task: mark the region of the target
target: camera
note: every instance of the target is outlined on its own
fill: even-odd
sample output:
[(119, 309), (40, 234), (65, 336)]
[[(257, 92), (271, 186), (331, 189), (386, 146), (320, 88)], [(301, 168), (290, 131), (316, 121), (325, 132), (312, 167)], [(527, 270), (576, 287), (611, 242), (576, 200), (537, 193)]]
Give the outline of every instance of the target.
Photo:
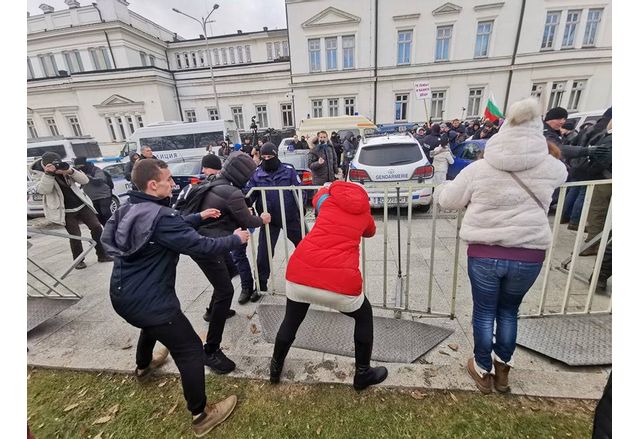
[(69, 169), (70, 167), (69, 163), (65, 162), (61, 160), (55, 160), (50, 163), (54, 166), (55, 166), (56, 170), (61, 170), (65, 171)]

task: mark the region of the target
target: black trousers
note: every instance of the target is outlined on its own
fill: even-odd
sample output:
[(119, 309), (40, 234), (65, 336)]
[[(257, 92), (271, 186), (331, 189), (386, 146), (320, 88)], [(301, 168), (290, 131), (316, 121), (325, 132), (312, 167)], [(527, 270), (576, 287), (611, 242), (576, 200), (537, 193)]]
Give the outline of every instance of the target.
[(111, 197), (97, 200), (92, 200), (93, 205), (97, 212), (97, 216), (100, 223), (104, 226), (112, 214), (110, 207), (111, 205)]
[[(259, 280), (260, 285), (266, 285), (270, 276), (270, 272), (267, 241), (266, 225), (260, 228), (257, 256), (257, 264)], [(287, 221), (287, 237), (296, 247), (302, 239), (302, 233), (299, 215), (293, 215), (295, 219)], [(280, 233), (280, 231), (284, 229), (282, 225), (273, 222), (269, 224), (269, 231), (271, 242), (271, 254), (273, 255)]]
[(168, 349), (180, 372), (184, 396), (189, 410), (194, 416), (202, 413), (206, 404), (204, 368), (204, 359), (202, 342), (187, 318), (182, 312), (178, 312), (170, 322), (161, 325), (146, 327), (141, 329), (136, 352), (136, 363), (139, 370), (148, 367), (152, 359), (153, 351), (156, 341), (161, 342)]
[(204, 259), (200, 258), (192, 258), (198, 265), (213, 287), (213, 292), (209, 307), (211, 316), (205, 347), (206, 353), (212, 353), (219, 349), (223, 334), (226, 320), (232, 301), (234, 293), (234, 289), (227, 266), (226, 255), (222, 255)]
[(601, 398), (597, 405), (595, 412), (593, 428), (592, 439), (611, 439), (612, 435), (612, 391), (611, 372)]
[[(371, 305), (366, 296), (362, 305), (356, 312), (342, 313), (355, 319), (354, 337), (355, 347), (355, 357), (357, 365), (369, 365), (371, 356), (371, 350), (373, 343), (373, 317)], [(298, 302), (287, 299), (284, 319), (280, 327), (276, 337), (276, 343), (288, 346), (292, 344), (299, 328), (305, 317), (310, 305), (307, 303)]]
[[(81, 232), (79, 226), (80, 222), (84, 223), (90, 230), (92, 238), (97, 244), (95, 249), (98, 257), (100, 258), (106, 256), (100, 240), (103, 228), (94, 212), (89, 207), (84, 206), (80, 211), (65, 214), (65, 228), (69, 234), (76, 236), (81, 236)], [(75, 259), (82, 253), (83, 249), (82, 243), (80, 240), (70, 239), (70, 245), (73, 257)]]

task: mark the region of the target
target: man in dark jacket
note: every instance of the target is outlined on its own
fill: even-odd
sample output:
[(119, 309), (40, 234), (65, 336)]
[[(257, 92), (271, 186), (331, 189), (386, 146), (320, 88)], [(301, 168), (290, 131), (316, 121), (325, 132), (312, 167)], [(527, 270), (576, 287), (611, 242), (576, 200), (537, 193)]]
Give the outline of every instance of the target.
[(92, 201), (93, 205), (97, 212), (98, 221), (104, 226), (111, 215), (111, 207), (113, 183), (111, 179), (107, 177), (106, 172), (97, 167), (92, 163), (87, 161), (86, 157), (76, 157), (74, 160), (75, 167), (85, 173), (89, 180), (89, 183), (82, 185), (82, 189), (89, 197)]
[[(430, 153), (434, 149), (440, 144), (441, 138), (441, 129), (439, 124), (432, 124), (430, 133), (426, 136), (424, 141), (425, 147), (428, 151), (424, 151)], [(427, 157), (430, 157), (430, 154), (427, 154)]]
[(342, 157), (341, 166), (343, 174), (343, 177), (346, 181), (348, 177), (349, 167), (351, 160), (353, 160), (358, 144), (357, 145), (353, 132), (348, 132), (343, 142), (342, 147), (343, 152)]
[(133, 168), (132, 178), (137, 187), (143, 188), (143, 192), (129, 191), (129, 202), (119, 208), (109, 220), (102, 236), (102, 242), (108, 253), (115, 258), (110, 284), (110, 297), (115, 311), (129, 323), (141, 329), (137, 347), (135, 376), (141, 379), (146, 378), (152, 371), (153, 350), (157, 340), (167, 347), (180, 371), (185, 399), (193, 417), (192, 427), (197, 436), (204, 435), (229, 416), (238, 399), (233, 395), (216, 404), (207, 404), (204, 375), (204, 354), (201, 340), (182, 311), (175, 290), (176, 268), (180, 253), (201, 257), (208, 257), (226, 252), (247, 242), (249, 236), (247, 231), (236, 230), (233, 235), (215, 239), (202, 237), (193, 229), (204, 220), (219, 216), (219, 211), (212, 209), (183, 218), (174, 210), (168, 207), (174, 183), (166, 163), (158, 160), (149, 159), (139, 161)]
[[(262, 226), (260, 231), (257, 261), (260, 291), (267, 291), (267, 282), (270, 275), (270, 265), (268, 257), (267, 241), (266, 236), (268, 231), (271, 243), (271, 256), (273, 254), (280, 232), (286, 226), (286, 236), (296, 247), (302, 239), (301, 221), (298, 204), (301, 200), (297, 200), (293, 190), (283, 190), (284, 210), (285, 218), (282, 218), (279, 196), (279, 191), (270, 190), (265, 192), (266, 206), (263, 206), (262, 195), (259, 191), (254, 191), (250, 196), (251, 204), (255, 203), (257, 213), (261, 214), (266, 211), (271, 214), (271, 221), (269, 225)], [(271, 143), (265, 143), (261, 149), (262, 161), (245, 187), (245, 194), (252, 188), (257, 187), (300, 186), (300, 181), (293, 165), (280, 162), (277, 155), (277, 147)]]
[(497, 132), (496, 128), (492, 121), (487, 120), (475, 133), (472, 138), (475, 140), (480, 139), (487, 140), (493, 136)]
[(562, 137), (560, 129), (565, 123), (568, 117), (568, 113), (567, 110), (561, 107), (556, 107), (549, 110), (544, 117), (543, 134), (547, 140), (552, 141), (555, 145), (559, 146), (563, 144)]
[(124, 176), (127, 181), (131, 182), (131, 175), (133, 167), (134, 166), (136, 161), (140, 160), (140, 155), (136, 152), (131, 152), (129, 155), (129, 162), (125, 165), (124, 172)]
[[(241, 152), (233, 152), (225, 162), (222, 169), (218, 175), (208, 175), (207, 182), (210, 186), (202, 200), (201, 209), (217, 209), (222, 213), (218, 219), (205, 222), (198, 228), (198, 233), (204, 236), (217, 238), (232, 235), (236, 229), (256, 228), (270, 222), (271, 215), (265, 212), (259, 217), (252, 215), (245, 201), (245, 197), (241, 190), (254, 172), (256, 166), (252, 158)], [(219, 374), (229, 373), (235, 369), (235, 363), (226, 357), (219, 348), (224, 329), (226, 317), (229, 311), (233, 297), (234, 289), (224, 255), (205, 257), (191, 256), (213, 286), (213, 293), (208, 310), (210, 314), (210, 321), (205, 350), (207, 357), (206, 364)], [(246, 303), (253, 294), (253, 278), (251, 284), (242, 290), (240, 303)], [(203, 169), (207, 170), (207, 155), (203, 160)], [(246, 251), (246, 246), (237, 249)]]
[(328, 142), (328, 136), (326, 131), (319, 131), (317, 138), (317, 145), (309, 153), (307, 157), (308, 162), (308, 166), (311, 171), (313, 185), (322, 185), (325, 183), (335, 181), (338, 170), (338, 163), (335, 150)]
[(338, 165), (338, 169), (340, 166), (341, 160), (343, 152), (342, 143), (340, 136), (337, 132), (333, 131), (330, 140), (336, 154), (336, 161)]
[(141, 154), (140, 159), (157, 159), (153, 154), (152, 148), (148, 145), (143, 145), (141, 149)]

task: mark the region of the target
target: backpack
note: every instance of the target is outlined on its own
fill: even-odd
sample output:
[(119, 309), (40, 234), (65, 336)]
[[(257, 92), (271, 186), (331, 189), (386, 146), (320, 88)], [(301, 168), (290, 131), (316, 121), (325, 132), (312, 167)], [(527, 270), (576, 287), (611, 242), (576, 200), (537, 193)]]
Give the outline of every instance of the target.
[(187, 215), (200, 212), (201, 211), (200, 207), (204, 197), (211, 188), (217, 185), (215, 181), (209, 181), (197, 184), (191, 184), (185, 187), (180, 193), (173, 207), (175, 209), (179, 211), (181, 215)]

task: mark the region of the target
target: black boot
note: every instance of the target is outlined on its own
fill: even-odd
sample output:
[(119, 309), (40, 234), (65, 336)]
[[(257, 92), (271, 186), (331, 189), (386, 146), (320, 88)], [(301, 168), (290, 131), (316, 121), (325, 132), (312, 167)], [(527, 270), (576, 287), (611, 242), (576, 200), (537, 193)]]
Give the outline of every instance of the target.
[(241, 304), (245, 304), (250, 300), (252, 296), (255, 292), (255, 290), (243, 288), (238, 299), (238, 303)]
[(273, 355), (270, 362), (270, 381), (272, 384), (276, 384), (280, 382), (280, 378), (283, 368), (285, 359), (291, 346), (292, 342), (288, 343), (281, 341), (276, 338)]
[(371, 385), (379, 384), (387, 378), (388, 372), (385, 367), (370, 367), (370, 361), (373, 344), (371, 343), (364, 343), (356, 341), (355, 344), (356, 370), (354, 378), (354, 385), (355, 390), (362, 390)]

